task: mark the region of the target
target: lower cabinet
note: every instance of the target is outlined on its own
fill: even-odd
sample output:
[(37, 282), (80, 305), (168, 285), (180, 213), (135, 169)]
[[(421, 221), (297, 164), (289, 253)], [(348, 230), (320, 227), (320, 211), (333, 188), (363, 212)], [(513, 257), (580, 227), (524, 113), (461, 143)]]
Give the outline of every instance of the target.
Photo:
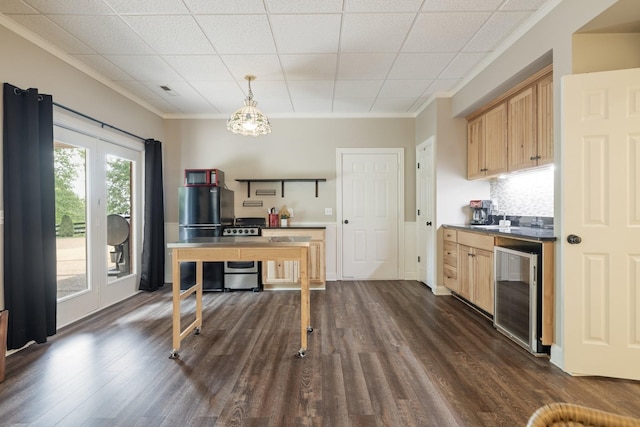
[[(310, 236), (311, 240), (309, 250), (309, 267), (310, 289), (325, 289), (326, 282), (325, 277), (325, 229), (283, 228), (278, 228), (268, 229), (262, 229), (262, 236), (271, 237), (294, 236)], [(262, 280), (264, 289), (300, 289), (300, 273), (298, 261), (287, 261), (275, 260), (262, 263)]]
[[(457, 250), (454, 258), (451, 254), (453, 250), (452, 241), (447, 239), (447, 231), (445, 231), (443, 248), (444, 248), (443, 261), (444, 283), (449, 289), (486, 312), (493, 315), (494, 309), (494, 259), (493, 250), (494, 240), (493, 236), (479, 233), (459, 231), (456, 232), (456, 244)], [(452, 265), (455, 257), (455, 266)]]

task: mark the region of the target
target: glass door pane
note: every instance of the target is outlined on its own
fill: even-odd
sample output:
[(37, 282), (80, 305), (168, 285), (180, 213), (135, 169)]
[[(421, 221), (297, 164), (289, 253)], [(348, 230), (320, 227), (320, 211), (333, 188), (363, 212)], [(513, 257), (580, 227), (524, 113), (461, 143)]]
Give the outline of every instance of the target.
[(86, 149), (57, 141), (54, 145), (54, 155), (56, 214), (57, 279), (57, 299), (61, 300), (86, 291), (90, 288), (87, 271), (86, 198)]
[(132, 211), (132, 183), (133, 161), (108, 154), (106, 158), (106, 185), (107, 207), (107, 273), (108, 281), (112, 281), (118, 278), (126, 276), (132, 273), (131, 229)]

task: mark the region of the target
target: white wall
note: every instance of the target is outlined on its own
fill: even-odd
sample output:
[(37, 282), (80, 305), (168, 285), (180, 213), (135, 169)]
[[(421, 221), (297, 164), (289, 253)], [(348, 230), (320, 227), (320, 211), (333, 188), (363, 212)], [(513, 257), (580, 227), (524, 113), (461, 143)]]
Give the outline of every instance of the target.
[[(24, 89), (37, 88), (42, 93), (51, 94), (54, 101), (78, 111), (140, 136), (163, 140), (164, 136), (163, 120), (158, 116), (85, 74), (18, 35), (3, 26), (5, 22), (0, 15), (0, 58), (0, 81), (9, 83)], [(4, 308), (3, 257), (4, 224), (0, 230), (0, 308)], [(2, 106), (0, 102), (0, 129), (2, 126)], [(0, 196), (0, 210), (4, 210), (3, 200)], [(2, 175), (0, 171), (0, 193), (2, 190)], [(3, 163), (0, 159), (0, 170)]]

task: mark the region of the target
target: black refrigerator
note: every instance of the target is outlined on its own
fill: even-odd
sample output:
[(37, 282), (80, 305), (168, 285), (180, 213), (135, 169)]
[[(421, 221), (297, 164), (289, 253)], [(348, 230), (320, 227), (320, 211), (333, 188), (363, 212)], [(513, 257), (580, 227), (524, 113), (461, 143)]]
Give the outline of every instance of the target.
[[(222, 230), (224, 226), (233, 225), (234, 217), (234, 195), (233, 191), (217, 186), (186, 186), (179, 188), (179, 240), (186, 240), (197, 237), (213, 237), (222, 236)], [(222, 262), (205, 262), (203, 266), (203, 291), (224, 291), (224, 266)], [(187, 289), (195, 284), (195, 263), (180, 263), (181, 290)]]

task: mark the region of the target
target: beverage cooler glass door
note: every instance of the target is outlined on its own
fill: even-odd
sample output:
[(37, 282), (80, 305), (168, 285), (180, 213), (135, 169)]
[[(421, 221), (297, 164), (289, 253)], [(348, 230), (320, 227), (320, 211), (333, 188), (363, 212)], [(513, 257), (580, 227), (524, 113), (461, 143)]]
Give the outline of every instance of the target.
[(495, 293), (494, 326), (512, 339), (532, 352), (536, 352), (537, 346), (537, 313), (538, 309), (537, 304), (537, 267), (538, 255), (534, 253), (529, 253), (502, 247), (495, 247)]

